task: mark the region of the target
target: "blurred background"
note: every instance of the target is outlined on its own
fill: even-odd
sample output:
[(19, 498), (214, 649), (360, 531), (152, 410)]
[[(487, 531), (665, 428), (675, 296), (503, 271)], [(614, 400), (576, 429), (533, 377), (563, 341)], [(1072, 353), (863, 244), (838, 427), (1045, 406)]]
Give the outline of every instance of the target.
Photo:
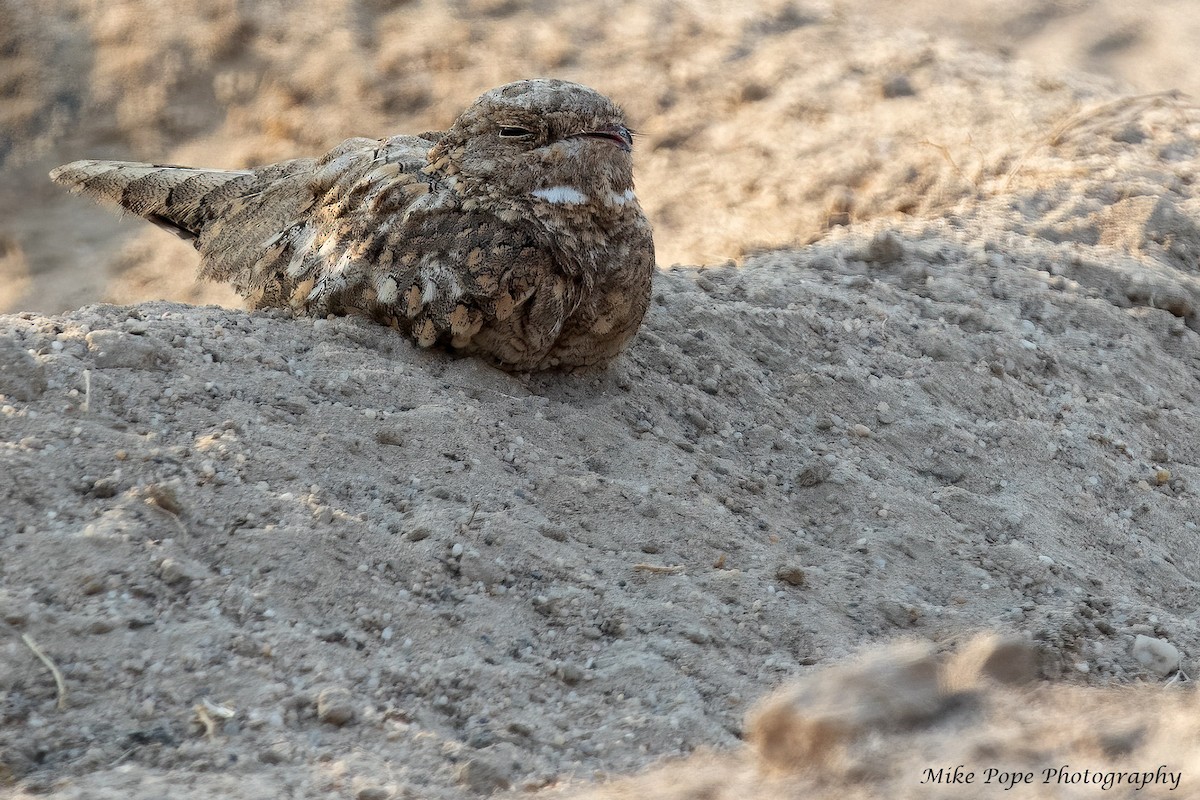
[(0, 0), (0, 311), (58, 312), (94, 302), (129, 302), (152, 298), (237, 305), (225, 287), (196, 285), (192, 248), (145, 224), (101, 209), (49, 183), (48, 169), (78, 158), (107, 158), (233, 168), (323, 152), (350, 135), (379, 136), (444, 128), (479, 92), (523, 77), (556, 76), (591, 84), (623, 104), (640, 133), (636, 158), (640, 197), (656, 228), (660, 265), (719, 263), (758, 248), (809, 242), (835, 225), (894, 215), (936, 215), (965, 200), (1011, 164), (1014, 150), (1080, 107), (1113, 93), (1200, 92), (1200, 1), (1167, 0), (1145, 5), (1107, 0), (911, 0), (846, 0), (842, 2), (610, 0), (294, 0)]

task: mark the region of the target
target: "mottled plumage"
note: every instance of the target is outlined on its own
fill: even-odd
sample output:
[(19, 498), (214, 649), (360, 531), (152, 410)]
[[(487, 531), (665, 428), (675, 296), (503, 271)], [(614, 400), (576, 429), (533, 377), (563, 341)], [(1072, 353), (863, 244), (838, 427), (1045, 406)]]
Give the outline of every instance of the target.
[(99, 200), (117, 204), (193, 242), (201, 256), (201, 277), (231, 283), (255, 308), (286, 307), (312, 315), (364, 313), (400, 329), (422, 346), (444, 345), (511, 370), (603, 366), (616, 356), (640, 324), (648, 303), (654, 256), (651, 230), (633, 193), (631, 137), (620, 109), (593, 89), (560, 80), (534, 80), (511, 83), (484, 94), (444, 133), (347, 140), (320, 159), (298, 159), (263, 167), (231, 171), (107, 161), (78, 161), (52, 171), (52, 179)]

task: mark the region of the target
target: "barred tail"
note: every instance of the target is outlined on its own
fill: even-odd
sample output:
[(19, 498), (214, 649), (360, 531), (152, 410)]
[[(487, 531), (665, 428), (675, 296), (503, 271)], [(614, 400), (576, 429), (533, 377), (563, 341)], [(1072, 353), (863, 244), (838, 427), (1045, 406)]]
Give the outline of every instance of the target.
[(211, 219), (213, 212), (254, 185), (257, 180), (256, 173), (248, 171), (230, 171), (128, 162), (93, 160), (81, 160), (54, 169), (49, 175), (53, 181), (103, 203), (119, 206), (185, 239), (195, 239)]

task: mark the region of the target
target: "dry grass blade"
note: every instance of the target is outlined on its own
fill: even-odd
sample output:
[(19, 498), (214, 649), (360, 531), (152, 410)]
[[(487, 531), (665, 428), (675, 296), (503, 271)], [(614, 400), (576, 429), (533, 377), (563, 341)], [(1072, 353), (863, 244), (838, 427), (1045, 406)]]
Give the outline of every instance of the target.
[(67, 689), (61, 672), (52, 659), (48, 657), (28, 634), (22, 633), (21, 638), (23, 642), (30, 650), (48, 669), (51, 673), (55, 682), (57, 690), (57, 700), (56, 707), (60, 710), (66, 710)]

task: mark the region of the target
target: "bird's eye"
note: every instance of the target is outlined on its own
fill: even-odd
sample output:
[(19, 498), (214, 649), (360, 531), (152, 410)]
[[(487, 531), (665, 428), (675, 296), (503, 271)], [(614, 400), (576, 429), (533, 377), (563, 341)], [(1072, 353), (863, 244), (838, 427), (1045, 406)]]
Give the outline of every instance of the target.
[(504, 138), (523, 138), (532, 136), (532, 131), (523, 127), (515, 126), (502, 126), (499, 131), (499, 135)]

